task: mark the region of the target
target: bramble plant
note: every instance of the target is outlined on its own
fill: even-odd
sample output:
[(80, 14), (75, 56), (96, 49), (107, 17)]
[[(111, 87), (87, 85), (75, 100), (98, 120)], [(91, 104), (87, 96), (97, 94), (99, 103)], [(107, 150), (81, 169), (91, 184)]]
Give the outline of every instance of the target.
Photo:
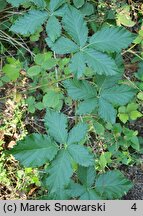
[[(121, 164), (128, 165), (134, 163), (134, 157), (130, 154), (130, 150), (136, 153), (140, 151), (140, 144), (137, 136), (138, 132), (132, 130), (125, 126), (126, 121), (135, 120), (142, 116), (138, 105), (134, 99), (137, 92), (137, 99), (142, 101), (142, 93), (137, 91), (131, 83), (123, 81), (124, 69), (124, 62), (122, 56), (122, 50), (128, 48), (135, 39), (135, 35), (124, 27), (120, 27), (106, 22), (101, 26), (91, 27), (88, 20), (95, 12), (95, 5), (83, 0), (76, 1), (60, 0), (52, 0), (48, 1), (44, 0), (7, 0), (13, 7), (17, 7), (21, 6), (27, 10), (21, 15), (16, 15), (9, 30), (14, 35), (20, 35), (24, 38), (29, 38), (32, 42), (40, 41), (41, 35), (44, 35), (44, 48), (42, 53), (36, 50), (32, 57), (33, 62), (32, 65), (13, 58), (7, 58), (7, 62), (3, 68), (4, 75), (11, 81), (16, 82), (20, 76), (20, 70), (25, 67), (26, 70), (25, 75), (29, 81), (28, 94), (26, 101), (28, 113), (34, 113), (38, 110), (46, 110), (44, 121), (45, 134), (38, 133), (34, 133), (27, 135), (21, 140), (10, 150), (6, 152), (12, 155), (25, 167), (39, 168), (42, 173), (41, 181), (43, 186), (48, 192), (45, 199), (80, 199), (84, 200), (111, 199), (120, 199), (132, 187), (132, 183), (118, 169)], [(64, 114), (63, 106), (68, 107), (72, 106), (72, 111), (73, 117)], [(124, 24), (121, 12), (118, 16), (118, 22)], [(142, 80), (142, 75), (139, 70), (136, 77)], [(37, 96), (36, 90), (40, 89)], [(130, 19), (129, 25), (133, 25)], [(69, 122), (72, 117), (72, 123)], [(92, 132), (94, 135), (92, 139)]]

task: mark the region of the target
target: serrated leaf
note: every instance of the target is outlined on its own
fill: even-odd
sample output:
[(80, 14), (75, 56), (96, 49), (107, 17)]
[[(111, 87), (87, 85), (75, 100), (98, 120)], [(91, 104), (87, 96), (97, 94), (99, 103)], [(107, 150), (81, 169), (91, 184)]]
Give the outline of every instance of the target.
[(103, 53), (97, 51), (91, 48), (86, 48), (85, 50), (84, 48), (84, 53), (85, 59), (89, 67), (91, 67), (94, 71), (96, 73), (100, 75), (104, 74), (105, 75), (107, 76), (112, 75), (116, 75), (118, 73), (118, 69), (116, 63), (115, 65), (115, 61), (107, 55)]
[(102, 89), (102, 91), (105, 89), (111, 88), (112, 87), (116, 85), (114, 84), (117, 84), (119, 80), (120, 80), (122, 76), (121, 74), (116, 74), (118, 75), (112, 76), (97, 75), (96, 76), (96, 81), (97, 85), (100, 90)]
[(84, 123), (79, 123), (70, 130), (67, 143), (68, 143), (68, 145), (75, 143), (78, 143), (84, 139), (86, 135), (87, 131), (87, 125)]
[(31, 1), (37, 6), (40, 8), (45, 8), (46, 4), (47, 3), (43, 0), (29, 0)]
[(60, 7), (65, 3), (65, 0), (51, 0), (49, 6), (49, 8), (51, 12), (52, 13)]
[(90, 153), (89, 155), (88, 149), (87, 151), (86, 147), (80, 145), (72, 144), (70, 145), (68, 145), (67, 150), (70, 155), (75, 162), (83, 166), (87, 167), (93, 165), (94, 162), (93, 157)]
[(122, 50), (120, 49), (127, 48), (129, 45), (134, 39), (134, 35), (130, 32), (125, 29), (126, 28), (114, 27), (105, 27), (98, 31), (91, 37), (89, 42), (91, 47), (96, 49), (100, 51), (104, 51), (115, 52), (113, 51), (119, 52)]
[(88, 29), (82, 15), (78, 10), (73, 7), (70, 7), (66, 14), (63, 18), (63, 22), (64, 28), (67, 32), (80, 47), (83, 47), (85, 44), (87, 40), (88, 36)]
[(50, 16), (50, 18), (48, 20), (46, 27), (46, 31), (48, 35), (52, 41), (53, 42), (55, 42), (56, 39), (60, 37), (61, 33), (61, 29), (62, 29), (61, 25), (58, 19), (54, 16)]
[(8, 152), (12, 154), (16, 159), (20, 161), (21, 164), (27, 167), (36, 167), (41, 166), (50, 160), (52, 160), (55, 156), (57, 154), (58, 148), (57, 146), (51, 138), (46, 135), (35, 134), (31, 134), (31, 135), (26, 136), (23, 140), (19, 141), (15, 147)]
[(17, 7), (21, 4), (25, 2), (25, 0), (8, 0), (6, 1), (12, 5), (12, 6)]
[(79, 200), (101, 200), (101, 198), (96, 192), (96, 191), (90, 188), (86, 188), (86, 187), (76, 183), (71, 182), (69, 186), (68, 193), (72, 198), (79, 197)]
[(69, 196), (70, 194), (70, 197), (74, 198), (75, 197), (79, 197), (83, 194), (85, 193), (85, 189), (82, 185), (75, 183), (71, 180), (71, 182), (70, 182), (68, 190), (67, 189)]
[(67, 118), (64, 114), (57, 112), (55, 112), (51, 110), (47, 110), (46, 114), (44, 120), (45, 118), (45, 125), (47, 129), (49, 134), (59, 143), (61, 144), (65, 144), (67, 141), (68, 133), (66, 127), (67, 129)]
[(20, 33), (21, 35), (32, 34), (36, 32), (41, 25), (45, 22), (48, 17), (48, 13), (44, 11), (35, 10), (31, 10), (27, 13), (22, 17), (21, 17), (17, 20), (16, 21), (12, 26), (10, 29), (12, 31), (16, 33)]
[(103, 90), (102, 92), (101, 90), (101, 94), (100, 96), (109, 102), (115, 104), (120, 105), (124, 105), (128, 103), (133, 97), (135, 93), (134, 93), (133, 89), (132, 89), (129, 87), (125, 85), (117, 85), (119, 86), (115, 86), (111, 88)]
[(81, 81), (75, 79), (73, 80), (68, 80), (64, 82), (64, 86), (65, 86), (68, 92), (69, 96), (73, 98), (74, 99), (88, 99), (96, 96), (97, 92), (96, 94), (96, 89), (86, 81), (85, 80)]
[(5, 64), (3, 68), (2, 67), (3, 72), (7, 75), (8, 78), (13, 81), (16, 81), (19, 76), (20, 70), (22, 69), (22, 65), (19, 61), (19, 60), (12, 59), (10, 63), (9, 61), (9, 64)]
[(55, 54), (65, 54), (72, 53), (78, 51), (79, 48), (78, 47), (74, 42), (69, 39), (64, 37), (60, 37), (54, 44), (49, 38), (46, 38), (46, 41), (49, 47), (55, 52), (57, 53)]
[(54, 15), (56, 16), (63, 17), (65, 14), (68, 8), (68, 5), (67, 4), (63, 4), (60, 8), (53, 12)]
[(73, 72), (77, 77), (78, 78), (79, 78), (84, 74), (86, 67), (84, 56), (81, 52), (79, 52), (75, 54), (74, 55), (71, 59), (70, 69), (72, 73)]
[(77, 109), (76, 114), (82, 115), (85, 114), (89, 114), (93, 112), (98, 105), (98, 102), (96, 98), (94, 97), (95, 98), (87, 99), (79, 104), (78, 108)]
[(100, 117), (104, 119), (106, 121), (114, 124), (116, 119), (116, 111), (112, 105), (104, 99), (102, 98), (100, 98), (99, 101), (99, 107), (98, 112)]
[(61, 110), (60, 109), (63, 103), (63, 96), (61, 92), (60, 92), (56, 89), (49, 89), (45, 95), (44, 95), (43, 99), (43, 103), (46, 109), (47, 108), (53, 108), (57, 110)]
[(83, 6), (85, 2), (84, 0), (73, 0), (73, 2), (75, 6), (75, 7), (79, 8)]
[(49, 188), (51, 193), (55, 192), (64, 186), (69, 183), (71, 177), (73, 172), (72, 169), (70, 161), (70, 158), (68, 152), (65, 150), (60, 150), (58, 154), (52, 163), (50, 168), (48, 169), (49, 177), (46, 179), (46, 183)]
[(116, 199), (120, 198), (127, 193), (130, 188), (131, 190), (132, 184), (132, 183), (124, 177), (124, 175), (119, 171), (110, 171), (103, 174), (101, 174), (97, 179), (95, 184), (96, 186), (96, 190), (99, 194), (100, 195), (106, 197), (106, 199)]
[(92, 189), (87, 189), (89, 190), (85, 191), (85, 193), (80, 196), (80, 200), (101, 200), (102, 198), (98, 195), (96, 191)]
[(96, 175), (96, 171), (94, 167), (95, 166), (85, 167), (79, 166), (78, 171), (78, 177), (81, 183), (87, 187), (90, 187), (94, 184)]

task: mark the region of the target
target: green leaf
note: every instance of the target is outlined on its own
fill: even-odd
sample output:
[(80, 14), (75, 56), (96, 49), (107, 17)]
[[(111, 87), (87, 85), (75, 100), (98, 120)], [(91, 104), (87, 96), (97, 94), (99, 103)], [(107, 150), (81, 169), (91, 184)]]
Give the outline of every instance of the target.
[(107, 55), (103, 53), (102, 53), (90, 48), (88, 48), (84, 49), (84, 51), (85, 59), (89, 67), (91, 67), (94, 71), (96, 73), (101, 75), (103, 74), (107, 76), (111, 75), (115, 75), (119, 72), (118, 71), (117, 65), (116, 65), (114, 60)]
[(51, 12), (52, 13), (60, 7), (65, 3), (65, 0), (51, 0), (50, 3), (49, 8)]
[(52, 53), (50, 52), (46, 52), (42, 54), (41, 53), (36, 55), (34, 60), (36, 64), (40, 65), (42, 69), (47, 70), (49, 70), (56, 66), (57, 62), (57, 60), (53, 58), (52, 57)]
[(86, 81), (85, 80), (81, 81), (74, 79), (72, 80), (66, 80), (64, 83), (64, 85), (66, 88), (70, 97), (72, 97), (72, 99), (77, 99), (75, 100), (82, 99), (88, 99), (96, 96), (96, 91), (95, 87), (91, 85)]
[(49, 38), (46, 38), (46, 41), (49, 47), (55, 52), (57, 53), (55, 54), (66, 54), (78, 51), (79, 48), (78, 47), (74, 42), (69, 39), (64, 37), (60, 37), (54, 44)]
[(117, 24), (119, 25), (123, 25), (128, 27), (132, 27), (136, 24), (134, 23), (136, 22), (132, 21), (131, 12), (130, 13), (131, 9), (130, 5), (125, 4), (119, 9), (121, 10), (117, 12)]
[(124, 113), (119, 113), (118, 116), (121, 121), (125, 124), (129, 119), (129, 118), (128, 114)]
[(91, 99), (87, 99), (79, 104), (78, 108), (76, 112), (76, 114), (82, 115), (85, 114), (89, 114), (93, 112), (98, 105), (98, 102), (96, 98), (89, 98)]
[(127, 193), (130, 188), (131, 190), (132, 184), (132, 183), (124, 177), (124, 175), (119, 171), (110, 171), (100, 175), (99, 176), (96, 181), (95, 186), (96, 184), (96, 190), (102, 197), (106, 197), (106, 199), (118, 199), (120, 198)]
[(73, 72), (77, 77), (78, 78), (79, 78), (84, 74), (86, 67), (85, 61), (83, 53), (79, 52), (75, 54), (74, 55), (71, 60), (70, 68), (71, 72)]
[(86, 187), (76, 183), (71, 182), (69, 186), (68, 193), (72, 198), (79, 197), (80, 200), (101, 200), (101, 196), (100, 198), (99, 196), (96, 192), (96, 191), (90, 188), (86, 188)]
[(102, 118), (107, 122), (113, 123), (114, 125), (116, 118), (116, 111), (112, 105), (104, 99), (102, 98), (100, 98), (99, 101), (99, 108), (98, 112), (100, 117)]
[(31, 134), (31, 135), (26, 136), (23, 140), (19, 141), (15, 147), (8, 152), (14, 155), (13, 156), (17, 159), (15, 160), (19, 160), (22, 165), (28, 167), (36, 167), (41, 166), (50, 160), (52, 160), (55, 156), (57, 154), (57, 150), (58, 150), (57, 146), (51, 138), (46, 135), (35, 134)]
[(49, 176), (46, 180), (46, 184), (49, 186), (50, 190), (51, 193), (55, 192), (64, 186), (69, 183), (71, 177), (73, 172), (72, 169), (68, 152), (65, 150), (60, 150), (58, 154), (52, 163), (49, 169), (48, 170)]
[(114, 86), (116, 85), (114, 84), (117, 84), (119, 80), (123, 79), (121, 78), (121, 74), (117, 74), (119, 75), (111, 76), (97, 75), (96, 76), (96, 81), (97, 85), (101, 92), (101, 88), (103, 92), (104, 88), (105, 90)]
[(98, 31), (91, 37), (89, 42), (91, 47), (96, 49), (100, 51), (110, 51), (108, 52), (114, 51), (119, 52), (122, 50), (120, 49), (127, 48), (129, 45), (134, 39), (134, 35), (128, 31), (124, 28), (116, 27), (105, 27)]
[(0, 8), (0, 12), (1, 11), (6, 8), (7, 4), (8, 3), (4, 0), (1, 0)]
[(87, 125), (84, 123), (79, 123), (70, 130), (67, 143), (68, 143), (68, 145), (75, 143), (78, 143), (84, 139), (86, 135), (87, 131)]
[(19, 18), (12, 26), (10, 29), (12, 31), (16, 33), (20, 33), (21, 35), (32, 34), (36, 32), (41, 25), (45, 22), (48, 17), (48, 13), (44, 11), (34, 10), (30, 10), (29, 12), (24, 15), (24, 16)]
[(11, 81), (16, 81), (19, 76), (20, 71), (22, 68), (22, 66), (20, 62), (18, 61), (20, 60), (16, 60), (12, 58), (11, 60), (12, 61), (8, 63), (10, 64), (4, 64), (6, 65), (2, 68), (3, 72), (8, 76), (6, 77), (9, 77)]
[(47, 3), (43, 0), (29, 0), (31, 1), (37, 6), (40, 8), (45, 8), (46, 4)]
[(63, 102), (63, 96), (61, 92), (60, 93), (58, 89), (50, 89), (46, 92), (48, 93), (44, 95), (43, 99), (43, 103), (46, 109), (47, 108), (53, 108), (57, 110), (60, 110), (61, 106), (62, 108)]
[(68, 133), (66, 128), (67, 126), (67, 118), (64, 114), (52, 111), (53, 110), (47, 110), (45, 117), (45, 125), (48, 130), (48, 132), (57, 142), (61, 144), (65, 144), (67, 141)]
[(87, 189), (89, 190), (86, 190), (84, 194), (81, 195), (80, 200), (101, 200), (101, 197), (97, 194), (95, 190), (91, 189)]
[(88, 36), (88, 29), (82, 15), (78, 10), (73, 7), (70, 7), (65, 16), (64, 14), (63, 21), (64, 28), (67, 32), (80, 47), (83, 47), (85, 44), (87, 40)]
[(87, 187), (92, 187), (95, 181), (96, 174), (96, 170), (95, 170), (94, 166), (86, 167), (79, 166), (78, 171), (78, 177), (81, 183)]
[(73, 2), (75, 6), (75, 7), (79, 8), (83, 6), (85, 2), (84, 0), (73, 0)]
[(137, 95), (137, 97), (138, 99), (143, 101), (143, 92), (139, 92)]
[(48, 20), (46, 27), (46, 31), (52, 42), (56, 42), (54, 41), (58, 39), (56, 38), (59, 38), (61, 34), (61, 30), (62, 28), (60, 23), (58, 19), (54, 16), (50, 16), (50, 18)]
[(138, 137), (136, 136), (134, 136), (130, 139), (132, 148), (136, 150), (137, 151), (141, 150), (140, 149), (140, 146)]
[(119, 85), (121, 86), (117, 85), (119, 86), (115, 86), (111, 88), (103, 90), (102, 92), (101, 90), (101, 94), (100, 96), (109, 102), (115, 104), (120, 105), (124, 105), (128, 103), (133, 97), (135, 93), (131, 88), (125, 85)]
[(84, 7), (80, 8), (80, 10), (84, 17), (85, 16), (89, 16), (93, 14), (94, 12), (94, 6), (88, 2), (87, 2), (82, 6)]
[(100, 135), (104, 135), (105, 129), (102, 124), (98, 123), (100, 122), (95, 122), (94, 125), (95, 132)]
[(93, 157), (91, 154), (90, 155), (86, 147), (80, 145), (72, 144), (70, 145), (68, 145), (67, 150), (70, 155), (75, 162), (83, 166), (87, 167), (93, 165), (94, 162)]
[(8, 0), (6, 1), (12, 5), (12, 6), (17, 7), (21, 4), (25, 2), (25, 0)]
[(142, 117), (142, 115), (139, 111), (135, 110), (136, 111), (132, 111), (129, 115), (131, 120), (136, 120), (138, 118)]
[(37, 65), (30, 67), (27, 72), (28, 76), (31, 77), (38, 75), (41, 71), (41, 67)]

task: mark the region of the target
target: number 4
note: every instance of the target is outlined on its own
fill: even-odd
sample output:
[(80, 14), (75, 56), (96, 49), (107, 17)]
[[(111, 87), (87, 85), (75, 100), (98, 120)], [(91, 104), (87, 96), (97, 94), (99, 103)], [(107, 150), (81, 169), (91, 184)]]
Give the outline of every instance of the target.
[(131, 208), (132, 210), (136, 211), (137, 210), (136, 203), (134, 203)]

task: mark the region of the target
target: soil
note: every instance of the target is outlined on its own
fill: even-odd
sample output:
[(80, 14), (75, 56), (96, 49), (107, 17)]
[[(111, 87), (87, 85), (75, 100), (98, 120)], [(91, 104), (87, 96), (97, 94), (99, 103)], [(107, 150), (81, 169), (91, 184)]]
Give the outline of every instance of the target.
[(143, 200), (143, 168), (142, 166), (138, 167), (136, 166), (132, 166), (134, 167), (128, 167), (125, 171), (125, 175), (133, 182), (134, 186), (123, 198), (125, 200)]

